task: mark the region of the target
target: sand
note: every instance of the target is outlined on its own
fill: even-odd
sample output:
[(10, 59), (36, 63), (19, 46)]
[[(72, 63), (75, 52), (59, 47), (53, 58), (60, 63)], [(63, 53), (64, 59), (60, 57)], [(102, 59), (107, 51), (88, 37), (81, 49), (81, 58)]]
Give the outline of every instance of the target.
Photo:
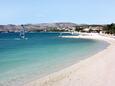
[(73, 38), (86, 38), (91, 39), (102, 40), (106, 41), (111, 44), (107, 47), (107, 48), (88, 58), (84, 60), (81, 60), (80, 62), (73, 65), (62, 70), (51, 74), (45, 77), (29, 82), (24, 84), (24, 86), (115, 86), (115, 39), (98, 35), (91, 35), (89, 36), (66, 36), (64, 37)]

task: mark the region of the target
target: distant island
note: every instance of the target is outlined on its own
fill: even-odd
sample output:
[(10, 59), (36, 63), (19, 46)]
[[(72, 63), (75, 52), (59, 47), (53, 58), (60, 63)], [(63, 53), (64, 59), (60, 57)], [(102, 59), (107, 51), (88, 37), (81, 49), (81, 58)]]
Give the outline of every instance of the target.
[[(115, 34), (115, 25), (114, 23), (110, 24), (101, 25), (97, 24), (78, 24), (67, 22), (60, 22), (56, 23), (48, 23), (32, 24), (23, 24), (23, 28), (25, 28), (27, 32), (68, 32), (72, 31), (85, 32), (96, 32), (100, 33), (101, 32), (109, 34)], [(20, 32), (20, 30), (22, 27), (22, 25), (19, 25), (10, 24), (6, 25), (0, 25), (0, 32)]]

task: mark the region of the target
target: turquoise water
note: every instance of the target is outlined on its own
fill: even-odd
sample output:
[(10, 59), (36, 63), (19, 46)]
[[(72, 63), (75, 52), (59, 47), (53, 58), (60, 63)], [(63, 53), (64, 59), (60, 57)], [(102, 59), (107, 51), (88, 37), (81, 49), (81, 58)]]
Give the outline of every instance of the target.
[[(29, 39), (27, 40), (19, 39), (19, 33), (0, 33), (0, 86), (19, 86), (23, 85), (23, 84), (35, 79), (38, 78), (42, 77), (48, 74), (66, 67), (80, 61), (81, 60), (100, 51), (108, 46), (108, 45), (106, 42), (102, 41), (86, 39), (62, 38), (58, 37), (60, 33), (27, 33), (26, 36)], [(62, 35), (71, 35), (66, 33)]]

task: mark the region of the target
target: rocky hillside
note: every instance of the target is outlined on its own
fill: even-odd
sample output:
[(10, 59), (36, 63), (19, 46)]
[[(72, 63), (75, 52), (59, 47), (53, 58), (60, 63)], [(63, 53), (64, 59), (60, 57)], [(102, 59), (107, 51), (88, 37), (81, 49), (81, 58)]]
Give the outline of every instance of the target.
[[(74, 23), (41, 23), (39, 24), (27, 24), (23, 25), (23, 29), (24, 27), (26, 31), (65, 31), (68, 30), (66, 31), (70, 30), (75, 29), (76, 24)], [(21, 28), (22, 30), (22, 25), (14, 25), (10, 24), (8, 25), (0, 25), (0, 32), (19, 32), (20, 30)]]

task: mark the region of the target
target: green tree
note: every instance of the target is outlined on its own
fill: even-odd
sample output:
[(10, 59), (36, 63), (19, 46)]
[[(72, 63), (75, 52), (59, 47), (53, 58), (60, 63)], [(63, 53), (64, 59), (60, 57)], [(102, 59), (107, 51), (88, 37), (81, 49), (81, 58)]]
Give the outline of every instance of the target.
[(107, 25), (104, 30), (106, 30), (104, 31), (108, 34), (115, 34), (115, 24), (113, 23), (108, 25)]

